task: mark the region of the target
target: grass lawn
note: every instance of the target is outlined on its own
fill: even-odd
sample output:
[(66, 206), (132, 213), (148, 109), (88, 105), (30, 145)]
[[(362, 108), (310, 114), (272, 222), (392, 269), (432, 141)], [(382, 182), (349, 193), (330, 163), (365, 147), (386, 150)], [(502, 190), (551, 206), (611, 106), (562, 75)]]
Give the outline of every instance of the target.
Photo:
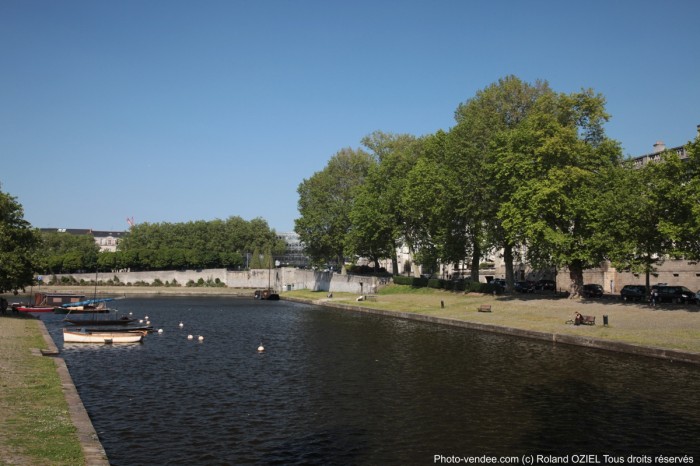
[[(399, 312), (414, 313), (485, 324), (558, 334), (569, 334), (646, 346), (700, 353), (700, 307), (696, 305), (663, 304), (653, 309), (644, 303), (624, 303), (617, 299), (570, 299), (552, 294), (520, 294), (495, 296), (474, 293), (466, 294), (426, 288), (412, 288), (408, 286), (390, 285), (379, 290), (375, 300), (357, 301), (358, 295), (350, 293), (334, 293), (332, 298), (327, 298), (327, 292), (313, 292), (306, 290), (286, 292), (281, 295), (316, 301), (320, 304), (331, 302)], [(596, 316), (596, 326), (576, 326), (565, 323), (574, 318), (575, 312)], [(491, 304), (492, 313), (477, 312), (480, 304)], [(603, 326), (603, 315), (608, 315), (609, 326)]]
[(85, 463), (75, 426), (71, 422), (66, 401), (53, 359), (36, 355), (38, 349), (46, 347), (36, 319), (0, 316), (0, 464), (53, 465), (79, 465)]

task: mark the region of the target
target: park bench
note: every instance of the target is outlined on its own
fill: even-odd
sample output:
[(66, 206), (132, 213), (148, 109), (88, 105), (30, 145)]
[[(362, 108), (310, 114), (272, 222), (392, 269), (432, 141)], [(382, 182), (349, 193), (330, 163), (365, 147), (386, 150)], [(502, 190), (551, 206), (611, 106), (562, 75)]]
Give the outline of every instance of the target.
[(366, 294), (365, 299), (371, 301), (376, 301), (377, 299), (377, 295), (367, 295)]
[(590, 316), (582, 315), (581, 324), (586, 325), (595, 325), (595, 316)]
[(477, 309), (478, 312), (491, 312), (491, 305), (485, 304), (481, 304)]

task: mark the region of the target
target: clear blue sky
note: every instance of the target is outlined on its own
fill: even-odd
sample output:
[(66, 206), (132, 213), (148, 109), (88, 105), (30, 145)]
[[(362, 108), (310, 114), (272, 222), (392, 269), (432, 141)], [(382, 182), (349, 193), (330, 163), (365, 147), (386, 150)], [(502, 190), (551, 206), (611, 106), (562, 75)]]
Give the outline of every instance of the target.
[(657, 139), (676, 147), (694, 138), (700, 119), (700, 0), (509, 1), (489, 0), (256, 1), (94, 0), (0, 0), (0, 188), (23, 204), (26, 219), (35, 227), (88, 228), (99, 230), (127, 230), (126, 217), (149, 223), (263, 217), (276, 231), (292, 231), (297, 214), (297, 185), (321, 169), (343, 147), (359, 148), (362, 137), (376, 130), (421, 136), (452, 127), (455, 107), (498, 79), (512, 73), (526, 81), (546, 79), (557, 92), (574, 92), (587, 87), (604, 94), (612, 119), (606, 128), (609, 136), (620, 141), (627, 156), (648, 153)]

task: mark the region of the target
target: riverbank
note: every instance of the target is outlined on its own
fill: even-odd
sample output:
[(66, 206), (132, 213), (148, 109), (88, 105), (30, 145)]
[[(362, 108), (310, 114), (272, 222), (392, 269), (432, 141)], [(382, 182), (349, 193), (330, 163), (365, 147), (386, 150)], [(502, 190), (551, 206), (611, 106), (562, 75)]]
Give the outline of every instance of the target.
[(71, 400), (70, 396), (72, 383), (64, 362), (57, 358), (42, 357), (42, 349), (48, 354), (53, 353), (41, 330), (43, 323), (28, 316), (0, 315), (0, 372), (2, 376), (0, 386), (0, 464), (25, 465), (61, 465), (72, 466), (85, 463), (85, 456), (81, 448), (80, 433), (74, 415), (74, 408), (82, 407), (79, 398)]

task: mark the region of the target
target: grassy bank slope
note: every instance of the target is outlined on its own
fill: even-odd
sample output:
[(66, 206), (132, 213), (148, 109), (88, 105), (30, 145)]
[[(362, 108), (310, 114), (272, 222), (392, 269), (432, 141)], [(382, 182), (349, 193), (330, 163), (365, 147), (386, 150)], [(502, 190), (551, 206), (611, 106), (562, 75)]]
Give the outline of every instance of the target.
[[(651, 347), (700, 353), (700, 308), (696, 305), (681, 305), (665, 304), (652, 308), (645, 304), (624, 303), (617, 299), (573, 300), (553, 295), (526, 295), (496, 296), (477, 294), (462, 294), (424, 288), (415, 289), (405, 286), (392, 285), (381, 290), (374, 300), (357, 302), (357, 295), (346, 293), (335, 293), (330, 300), (325, 292), (293, 291), (282, 295), (313, 300), (319, 303), (341, 303), (392, 311), (422, 314), (431, 316), (520, 329), (567, 335), (574, 335)], [(575, 326), (565, 322), (574, 318), (575, 312), (596, 316), (596, 326)], [(492, 313), (477, 312), (480, 304), (491, 304)], [(603, 315), (608, 315), (609, 326), (603, 326)]]
[(75, 427), (70, 420), (67, 404), (53, 359), (41, 356), (37, 351), (46, 346), (35, 319), (24, 317), (0, 316), (0, 464), (39, 465), (73, 465), (85, 464)]

